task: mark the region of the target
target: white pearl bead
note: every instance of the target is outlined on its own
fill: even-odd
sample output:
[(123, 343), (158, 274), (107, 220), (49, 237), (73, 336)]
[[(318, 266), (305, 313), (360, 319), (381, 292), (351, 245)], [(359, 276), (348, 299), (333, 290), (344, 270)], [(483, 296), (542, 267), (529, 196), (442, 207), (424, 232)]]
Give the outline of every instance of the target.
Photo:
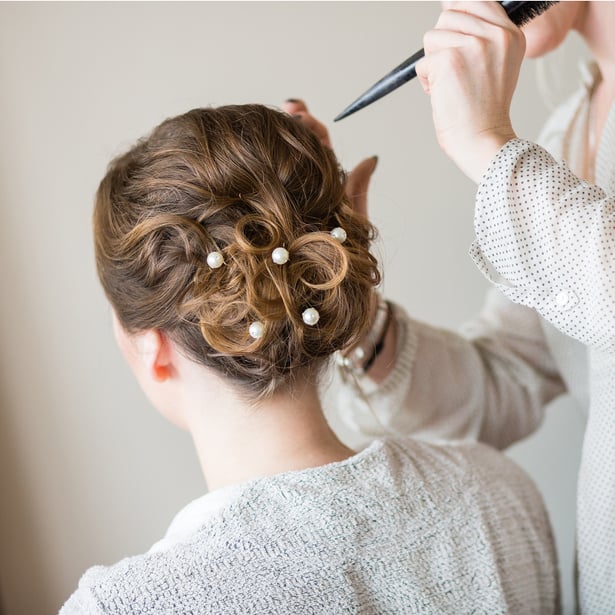
[(344, 243), (345, 242), (347, 238), (347, 234), (345, 230), (344, 229), (340, 227), (335, 227), (330, 233), (333, 238), (340, 243)]
[(272, 255), (272, 259), (275, 264), (281, 265), (286, 263), (289, 259), (289, 253), (286, 249), (282, 247), (278, 247), (273, 250)]
[(255, 321), (250, 324), (249, 329), (249, 333), (251, 337), (255, 339), (259, 339), (263, 336), (264, 332), (264, 327), (263, 323), (259, 321)]
[(320, 317), (318, 311), (314, 308), (308, 308), (302, 312), (302, 318), (305, 324), (309, 326), (315, 326), (318, 322)]
[(210, 268), (215, 269), (221, 267), (224, 263), (223, 257), (221, 253), (217, 251), (212, 251), (214, 252), (209, 253), (207, 257), (207, 263)]
[(360, 361), (364, 359), (366, 353), (364, 349), (360, 346), (356, 348), (355, 348), (353, 352), (353, 355), (356, 360)]

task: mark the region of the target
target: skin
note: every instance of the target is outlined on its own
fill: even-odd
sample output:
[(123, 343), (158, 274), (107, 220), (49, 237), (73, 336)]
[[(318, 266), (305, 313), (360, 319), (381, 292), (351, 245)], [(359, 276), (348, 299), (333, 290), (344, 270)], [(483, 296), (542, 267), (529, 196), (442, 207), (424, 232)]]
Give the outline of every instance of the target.
[(191, 434), (207, 484), (211, 490), (289, 471), (306, 469), (345, 459), (356, 453), (339, 441), (326, 422), (319, 399), (316, 384), (310, 379), (299, 383), (294, 390), (281, 392), (257, 404), (249, 403), (223, 377), (185, 357), (177, 346), (160, 330), (148, 330), (129, 335), (114, 316), (114, 331), (119, 348), (145, 394), (162, 415)]
[(559, 47), (573, 29), (578, 29), (577, 24), (581, 24), (588, 2), (559, 2), (546, 12), (524, 25), (522, 29), (526, 39), (526, 58), (532, 58), (541, 57)]
[(447, 4), (435, 27), (425, 35), (424, 43), (426, 55), (417, 65), (417, 74), (424, 89), (431, 97), (434, 124), (440, 145), (458, 167), (477, 183), (499, 149), (510, 139), (516, 136), (510, 121), (510, 106), (523, 57), (539, 57), (557, 47), (572, 30), (576, 30), (588, 44), (597, 62), (603, 77), (592, 96), (595, 142), (599, 140), (608, 112), (615, 97), (615, 46), (609, 25), (615, 17), (615, 5), (611, 2), (561, 2), (524, 27), (524, 32), (512, 24), (501, 7), (495, 2), (455, 2)]

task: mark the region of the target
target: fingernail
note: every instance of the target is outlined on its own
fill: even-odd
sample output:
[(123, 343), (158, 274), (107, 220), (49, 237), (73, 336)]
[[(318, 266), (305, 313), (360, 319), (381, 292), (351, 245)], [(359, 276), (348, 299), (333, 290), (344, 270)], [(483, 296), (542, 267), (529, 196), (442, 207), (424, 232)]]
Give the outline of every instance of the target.
[(300, 101), (300, 100), (292, 98), (289, 98), (288, 100), (287, 98), (285, 102), (290, 103), (299, 103)]
[(379, 157), (376, 155), (372, 157), (373, 162), (374, 160), (373, 167), (373, 172), (376, 168), (378, 163)]

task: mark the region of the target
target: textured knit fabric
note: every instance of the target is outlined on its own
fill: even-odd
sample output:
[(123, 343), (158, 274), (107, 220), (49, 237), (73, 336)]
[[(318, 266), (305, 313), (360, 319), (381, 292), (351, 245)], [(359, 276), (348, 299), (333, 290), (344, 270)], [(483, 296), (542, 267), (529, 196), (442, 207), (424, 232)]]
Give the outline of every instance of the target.
[[(585, 615), (615, 613), (615, 202), (615, 110), (611, 109), (598, 149), (595, 167), (588, 155), (589, 103), (596, 73), (592, 68), (579, 90), (554, 113), (539, 139), (552, 154), (526, 141), (514, 140), (504, 147), (492, 162), (478, 190), (475, 222), (477, 239), (471, 253), (484, 273), (509, 297), (530, 307), (510, 302), (500, 291), (492, 290), (480, 315), (457, 335), (410, 319), (401, 309), (397, 309), (399, 359), (393, 372), (380, 387), (363, 378), (357, 383), (337, 374), (336, 403), (344, 412), (329, 412), (331, 422), (345, 440), (356, 447), (383, 434), (413, 433), (419, 437), (479, 438), (501, 449), (531, 433), (540, 425), (546, 403), (567, 390), (589, 413), (578, 483), (577, 537), (580, 605)], [(595, 178), (596, 186), (578, 176)]]
[(180, 513), (172, 525), (165, 540), (146, 554), (128, 558), (110, 567), (93, 567), (82, 578), (78, 588), (61, 610), (61, 615), (90, 614), (285, 614), (442, 614), (485, 613), (545, 614), (558, 612), (557, 570), (550, 529), (542, 501), (530, 479), (508, 459), (484, 445), (439, 446), (410, 440), (375, 441), (369, 448), (344, 461), (302, 471), (285, 473), (205, 496)]

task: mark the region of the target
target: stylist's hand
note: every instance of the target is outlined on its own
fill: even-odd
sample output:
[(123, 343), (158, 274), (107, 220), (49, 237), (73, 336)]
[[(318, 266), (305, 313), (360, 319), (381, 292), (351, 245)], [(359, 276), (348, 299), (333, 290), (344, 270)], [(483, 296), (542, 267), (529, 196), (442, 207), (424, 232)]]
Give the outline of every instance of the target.
[[(346, 192), (355, 211), (367, 217), (367, 196), (370, 180), (377, 164), (378, 158), (374, 156), (361, 161), (347, 176)], [(308, 128), (313, 131), (323, 145), (332, 149), (327, 127), (310, 114), (306, 105), (302, 100), (294, 99), (289, 99), (282, 104), (282, 109), (300, 121)]]
[(424, 35), (425, 56), (417, 65), (417, 74), (424, 89), (430, 96), (434, 123), (439, 144), (445, 152), (465, 174), (478, 183), (493, 157), (506, 142), (515, 136), (510, 119), (510, 107), (525, 49), (525, 39), (521, 30), (510, 21), (502, 7), (497, 2), (448, 2), (434, 29)]

